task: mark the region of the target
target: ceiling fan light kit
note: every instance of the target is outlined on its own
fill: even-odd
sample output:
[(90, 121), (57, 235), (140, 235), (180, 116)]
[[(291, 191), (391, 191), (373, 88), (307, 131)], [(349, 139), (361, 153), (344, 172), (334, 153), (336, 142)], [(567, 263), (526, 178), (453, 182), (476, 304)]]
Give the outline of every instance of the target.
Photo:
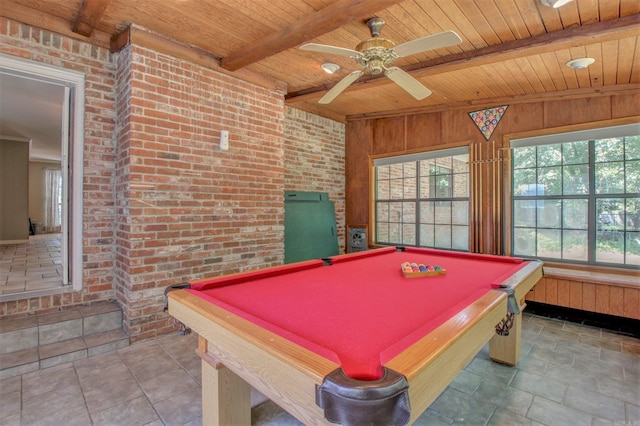
[(584, 69), (595, 62), (595, 59), (591, 58), (578, 58), (567, 62), (565, 65), (571, 68), (578, 69)]
[(375, 17), (368, 20), (367, 24), (370, 30), (371, 37), (359, 43), (354, 50), (340, 47), (311, 43), (305, 44), (299, 48), (303, 50), (345, 56), (353, 59), (363, 69), (352, 72), (340, 81), (318, 101), (322, 104), (328, 104), (360, 77), (366, 73), (373, 75), (383, 74), (419, 101), (432, 94), (429, 89), (405, 71), (398, 67), (389, 66), (395, 59), (434, 49), (445, 47), (461, 43), (462, 39), (454, 31), (447, 31), (413, 40), (396, 46), (394, 42), (380, 36), (381, 30), (385, 23), (383, 19)]
[(334, 63), (327, 62), (322, 64), (321, 67), (327, 74), (332, 74), (338, 71), (341, 67), (338, 65)]
[(569, 3), (574, 0), (540, 0), (541, 4), (545, 5), (546, 6), (554, 8), (558, 8), (563, 6)]

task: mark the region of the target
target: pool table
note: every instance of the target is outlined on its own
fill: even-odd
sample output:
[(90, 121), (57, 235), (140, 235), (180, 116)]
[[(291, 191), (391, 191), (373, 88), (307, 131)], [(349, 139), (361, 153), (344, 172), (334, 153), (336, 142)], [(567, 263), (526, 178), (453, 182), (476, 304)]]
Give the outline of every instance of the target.
[[(346, 424), (411, 424), (436, 398), (486, 343), (490, 342), (490, 357), (497, 362), (516, 365), (520, 352), (520, 308), (526, 294), (542, 276), (542, 263), (535, 260), (408, 247), (387, 247), (196, 281), (166, 289), (169, 314), (199, 335), (197, 351), (202, 358), (203, 424), (250, 424), (250, 392), (252, 386), (305, 424), (339, 423)], [(401, 264), (405, 262), (441, 267), (440, 273), (417, 277), (402, 272)], [(510, 331), (498, 326), (506, 324), (511, 326)]]

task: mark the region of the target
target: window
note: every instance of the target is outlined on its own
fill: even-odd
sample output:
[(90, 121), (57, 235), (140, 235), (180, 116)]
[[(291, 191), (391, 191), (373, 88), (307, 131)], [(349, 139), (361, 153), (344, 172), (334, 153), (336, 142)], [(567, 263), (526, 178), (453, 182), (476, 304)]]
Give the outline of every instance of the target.
[(377, 244), (394, 244), (425, 247), (433, 247), (469, 251), (469, 182), (468, 149), (464, 147), (452, 149), (376, 159), (374, 163), (376, 190), (376, 232), (375, 239)]
[(530, 256), (548, 260), (615, 266), (640, 265), (640, 126), (634, 125), (606, 128), (512, 141), (512, 207), (513, 219), (512, 238), (513, 254), (517, 256)]
[(63, 206), (62, 202), (63, 196), (63, 182), (61, 170), (47, 169), (45, 172), (45, 211), (44, 222), (43, 224), (45, 232), (53, 233), (57, 233), (61, 231), (62, 222)]

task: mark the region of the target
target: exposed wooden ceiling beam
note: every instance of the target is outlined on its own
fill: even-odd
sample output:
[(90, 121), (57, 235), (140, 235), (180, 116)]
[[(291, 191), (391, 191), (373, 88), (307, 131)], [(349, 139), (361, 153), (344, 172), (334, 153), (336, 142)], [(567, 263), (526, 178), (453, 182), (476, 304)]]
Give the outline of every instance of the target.
[(83, 0), (77, 15), (72, 24), (72, 31), (87, 37), (90, 37), (94, 29), (98, 24), (111, 0)]
[(275, 33), (271, 34), (252, 44), (246, 48), (232, 53), (221, 60), (221, 67), (233, 71), (310, 40), (348, 24), (356, 20), (372, 17), (375, 12), (389, 7), (401, 2), (403, 0), (338, 0), (338, 1), (302, 19)]
[(95, 29), (89, 37), (71, 31), (71, 26), (69, 21), (52, 15), (47, 13), (38, 11), (30, 7), (19, 4), (9, 0), (1, 0), (0, 15), (7, 18), (69, 37), (76, 40), (88, 41), (97, 46), (108, 49), (110, 46), (110, 35), (104, 32)]
[[(636, 14), (613, 20), (604, 21), (545, 34), (529, 38), (516, 40), (450, 55), (402, 67), (406, 71), (416, 77), (439, 74), (456, 70), (465, 67), (489, 64), (516, 58), (545, 53), (572, 46), (589, 44), (628, 37), (638, 36), (638, 25), (640, 25), (640, 15)], [(287, 101), (298, 101), (317, 98), (334, 85), (325, 85), (314, 87), (290, 93), (286, 96)], [(347, 90), (359, 90), (386, 84), (393, 84), (390, 80), (381, 76), (366, 76), (353, 83)]]

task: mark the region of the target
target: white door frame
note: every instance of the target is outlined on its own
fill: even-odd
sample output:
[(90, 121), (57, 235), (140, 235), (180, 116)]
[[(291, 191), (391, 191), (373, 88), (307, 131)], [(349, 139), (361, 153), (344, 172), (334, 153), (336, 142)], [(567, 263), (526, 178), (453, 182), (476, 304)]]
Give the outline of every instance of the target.
[(62, 241), (63, 283), (72, 285), (73, 292), (82, 289), (82, 243), (83, 169), (84, 123), (85, 89), (85, 75), (78, 72), (6, 55), (0, 53), (0, 73), (36, 80), (65, 87), (65, 103), (63, 113), (63, 142), (62, 146), (63, 198), (66, 202), (63, 205)]

